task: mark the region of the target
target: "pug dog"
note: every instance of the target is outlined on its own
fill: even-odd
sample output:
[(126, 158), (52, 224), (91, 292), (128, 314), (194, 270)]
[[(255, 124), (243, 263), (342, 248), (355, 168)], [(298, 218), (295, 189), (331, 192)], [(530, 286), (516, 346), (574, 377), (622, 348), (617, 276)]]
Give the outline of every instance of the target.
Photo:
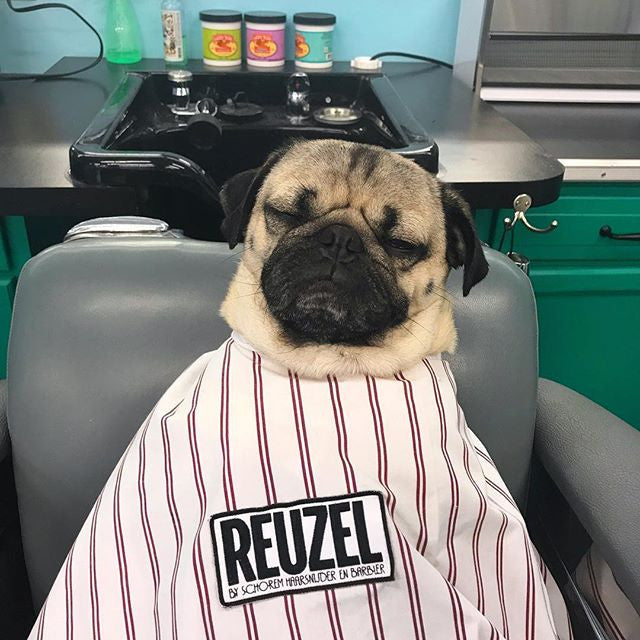
[(292, 143), (270, 156), (263, 167), (234, 176), (223, 188), (224, 232), (233, 248), (244, 238), (244, 250), (221, 311), (234, 332), (218, 349), (200, 356), (165, 392), (123, 455), (74, 544), (29, 640), (51, 640), (73, 628), (77, 637), (125, 638), (182, 637), (194, 640), (358, 639), (425, 640), (527, 638), (568, 640), (571, 636), (561, 594), (547, 571), (540, 568), (523, 519), (483, 445), (467, 427), (450, 370), (440, 353), (454, 349), (457, 336), (445, 283), (451, 268), (463, 267), (463, 295), (486, 276), (488, 268), (467, 204), (456, 192), (407, 159), (375, 147), (332, 140)]
[(220, 312), (232, 328), (249, 338), (256, 348), (306, 376), (317, 377), (329, 374), (364, 374), (387, 376), (415, 364), (425, 355), (454, 350), (457, 341), (451, 305), (444, 286), (451, 268), (464, 267), (463, 295), (486, 276), (488, 268), (467, 202), (454, 190), (408, 159), (378, 147), (335, 140), (295, 142), (272, 154), (260, 169), (246, 171), (229, 180), (220, 194), (225, 216), (222, 229), (232, 249), (245, 236), (243, 256)]

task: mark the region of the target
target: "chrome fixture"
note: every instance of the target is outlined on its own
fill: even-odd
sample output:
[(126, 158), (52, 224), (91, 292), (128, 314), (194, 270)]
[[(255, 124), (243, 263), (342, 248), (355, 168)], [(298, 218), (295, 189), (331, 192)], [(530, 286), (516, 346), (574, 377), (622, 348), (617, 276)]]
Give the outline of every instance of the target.
[(71, 228), (65, 236), (64, 242), (73, 241), (86, 238), (141, 237), (181, 238), (185, 236), (181, 230), (170, 229), (168, 223), (162, 220), (138, 216), (116, 216), (114, 217), (104, 217), (87, 220), (80, 223)]
[(287, 84), (287, 99), (286, 106), (287, 114), (293, 122), (308, 118), (310, 114), (310, 83), (309, 76), (303, 72), (295, 72), (289, 78)]
[(347, 125), (357, 123), (362, 117), (362, 111), (359, 109), (348, 107), (339, 107), (330, 106), (317, 109), (312, 113), (315, 120), (323, 124), (336, 125)]
[(196, 102), (195, 107), (197, 113), (211, 115), (212, 117), (216, 116), (218, 110), (218, 106), (213, 98), (205, 97)]
[(190, 86), (193, 76), (192, 72), (184, 69), (177, 69), (168, 71), (168, 78), (172, 86), (172, 94), (174, 102), (172, 109), (175, 113), (183, 113), (189, 111), (190, 93)]
[(527, 275), (529, 275), (530, 269), (530, 259), (527, 257), (519, 253), (513, 251), (509, 251), (506, 255), (511, 260), (515, 263), (515, 265)]

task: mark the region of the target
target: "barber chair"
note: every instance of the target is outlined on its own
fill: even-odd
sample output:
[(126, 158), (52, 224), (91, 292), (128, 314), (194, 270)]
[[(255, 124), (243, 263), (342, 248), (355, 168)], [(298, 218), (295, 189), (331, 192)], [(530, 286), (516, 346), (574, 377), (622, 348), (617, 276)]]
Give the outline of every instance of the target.
[[(0, 560), (0, 592), (33, 605), (31, 615), (40, 608), (69, 549), (107, 477), (148, 412), (171, 382), (201, 353), (217, 348), (230, 331), (217, 312), (243, 249), (229, 250), (226, 245), (187, 239), (160, 221), (141, 218), (105, 218), (75, 226), (64, 242), (35, 256), (24, 267), (17, 287), (10, 340), (7, 389), (0, 387), (1, 412), (0, 456), (15, 475), (15, 497), (11, 496), (0, 524), (0, 556), (12, 558), (10, 572)], [(607, 638), (575, 584), (571, 573), (590, 544), (595, 543), (630, 601), (640, 612), (640, 433), (590, 400), (555, 382), (538, 379), (536, 306), (529, 278), (501, 253), (485, 248), (491, 272), (465, 299), (461, 294), (461, 272), (452, 272), (448, 284), (453, 299), (460, 340), (457, 352), (449, 357), (468, 424), (485, 444), (522, 511), (526, 514), (532, 537), (563, 591), (578, 639)], [(0, 615), (0, 625), (12, 630), (10, 619), (25, 609), (16, 606)], [(21, 548), (31, 593), (17, 568)], [(4, 479), (5, 494), (13, 492), (10, 474)], [(10, 511), (15, 500), (21, 527)], [(585, 344), (585, 349), (600, 348), (597, 344)]]

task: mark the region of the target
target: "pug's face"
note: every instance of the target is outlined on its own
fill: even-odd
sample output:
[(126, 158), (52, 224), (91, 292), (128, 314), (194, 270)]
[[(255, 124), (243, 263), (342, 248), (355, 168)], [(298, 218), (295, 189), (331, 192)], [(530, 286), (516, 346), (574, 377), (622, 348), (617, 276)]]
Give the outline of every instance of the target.
[[(399, 331), (413, 332), (412, 322), (419, 324), (428, 308), (443, 305), (445, 282), (450, 268), (464, 265), (464, 294), (487, 274), (487, 266), (466, 204), (458, 195), (411, 161), (377, 147), (331, 140), (296, 143), (272, 155), (260, 170), (241, 173), (226, 184), (221, 195), (226, 217), (222, 228), (233, 247), (244, 233), (245, 249), (238, 278), (259, 289), (243, 304), (260, 307), (275, 341), (292, 348), (330, 345), (357, 348), (392, 348)], [(241, 293), (232, 305), (229, 294), (222, 312), (237, 318), (244, 312)], [(241, 331), (252, 341), (252, 328), (244, 326)], [(431, 326), (426, 329), (436, 333), (439, 327)]]

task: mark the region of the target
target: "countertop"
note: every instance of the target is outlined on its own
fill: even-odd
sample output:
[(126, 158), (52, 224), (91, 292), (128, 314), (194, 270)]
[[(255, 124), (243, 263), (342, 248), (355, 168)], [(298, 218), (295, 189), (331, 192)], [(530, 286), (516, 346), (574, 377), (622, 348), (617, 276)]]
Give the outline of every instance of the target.
[(565, 180), (621, 181), (640, 181), (640, 104), (574, 104), (524, 103), (506, 102), (502, 103), (491, 103), (493, 107), (536, 141), (550, 154), (559, 159), (565, 167)]
[[(0, 82), (0, 214), (5, 215), (120, 215), (140, 212), (139, 200), (134, 189), (127, 187), (74, 187), (68, 177), (68, 152), (70, 146), (86, 127), (127, 70), (146, 71), (165, 69), (162, 60), (144, 60), (135, 65), (120, 66), (101, 62), (97, 67), (72, 78), (48, 81), (22, 81)], [(556, 199), (562, 175), (562, 166), (519, 128), (453, 78), (450, 70), (422, 63), (385, 63), (383, 70), (418, 121), (433, 135), (440, 149), (440, 178), (460, 188), (475, 208), (508, 206), (514, 196), (534, 184), (546, 184), (547, 200)], [(63, 58), (50, 70), (57, 72), (70, 70), (86, 63), (87, 58)], [(333, 71), (351, 72), (347, 63), (335, 63)], [(195, 71), (203, 71), (202, 62), (193, 60), (188, 66)]]

